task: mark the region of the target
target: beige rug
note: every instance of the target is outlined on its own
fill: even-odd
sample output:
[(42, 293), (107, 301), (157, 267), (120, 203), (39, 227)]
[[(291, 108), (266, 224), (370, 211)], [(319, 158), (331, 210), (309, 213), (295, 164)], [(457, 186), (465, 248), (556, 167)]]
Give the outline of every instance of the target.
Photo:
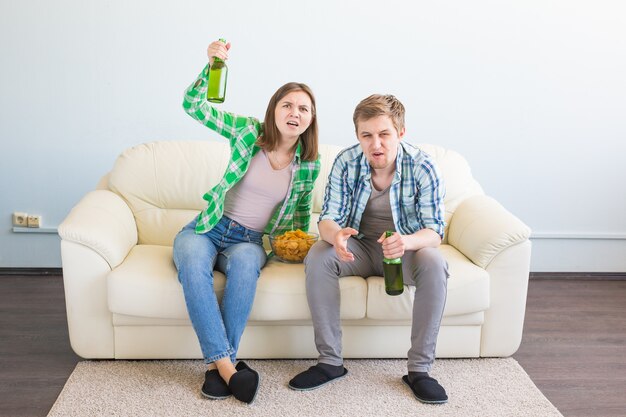
[(296, 392), (287, 388), (287, 381), (297, 373), (313, 365), (315, 361), (293, 360), (251, 360), (246, 362), (261, 374), (261, 387), (253, 405), (244, 405), (233, 398), (217, 401), (204, 399), (200, 393), (205, 367), (201, 361), (85, 361), (78, 364), (51, 410), (48, 416), (266, 416), (270, 417), (345, 416), (350, 417), (373, 416), (428, 416), (499, 417), (516, 416), (543, 417), (562, 416), (537, 388), (523, 369), (513, 358), (501, 359), (474, 359), (438, 360), (431, 374), (446, 388), (450, 399), (446, 405), (425, 405), (418, 402), (400, 378), (406, 370), (405, 360), (347, 360), (348, 376), (314, 391)]

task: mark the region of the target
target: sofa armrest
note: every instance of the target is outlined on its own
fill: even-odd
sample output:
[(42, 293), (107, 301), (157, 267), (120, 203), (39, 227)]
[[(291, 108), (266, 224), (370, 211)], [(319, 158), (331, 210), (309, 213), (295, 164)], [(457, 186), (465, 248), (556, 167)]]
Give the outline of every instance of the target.
[(457, 207), (451, 219), (448, 231), (448, 242), (477, 265), (486, 269), (494, 258), (505, 249), (528, 240), (531, 232), (529, 227), (507, 210), (493, 198), (483, 195), (479, 195), (468, 198)]
[(134, 217), (132, 212), (124, 200), (116, 194), (107, 190), (96, 190), (88, 193), (72, 210), (58, 228), (61, 239), (77, 243), (86, 246), (102, 256), (112, 269), (117, 266), (125, 259), (131, 248), (137, 244), (137, 229)]

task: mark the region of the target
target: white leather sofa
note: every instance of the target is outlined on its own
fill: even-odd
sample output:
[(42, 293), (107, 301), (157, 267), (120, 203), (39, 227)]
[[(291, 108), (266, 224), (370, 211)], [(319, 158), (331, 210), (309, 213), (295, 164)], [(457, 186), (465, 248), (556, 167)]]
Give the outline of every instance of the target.
[[(60, 227), (63, 272), (70, 340), (75, 353), (85, 358), (202, 358), (198, 342), (189, 320), (182, 291), (172, 259), (172, 245), (175, 234), (205, 206), (201, 196), (222, 176), (230, 149), (225, 142), (201, 141), (163, 141), (144, 144), (128, 149), (120, 155), (111, 171), (71, 211)], [(468, 164), (458, 153), (431, 145), (421, 145), (437, 161), (447, 184), (446, 211), (447, 231), (440, 249), (449, 263), (448, 297), (437, 347), (437, 357), (480, 357), (509, 356), (517, 350), (521, 340), (528, 283), (531, 247), (528, 227), (492, 198), (486, 196), (471, 174)], [(240, 358), (317, 358), (305, 289), (303, 264), (284, 264), (272, 258), (262, 271), (250, 319), (240, 344)], [(344, 354), (346, 358), (405, 358), (409, 347), (412, 294), (410, 289), (396, 297), (386, 296), (382, 277), (353, 277), (340, 279)], [(314, 190), (312, 231), (320, 209), (327, 176), (339, 147), (321, 145), (322, 168)], [(216, 291), (220, 296), (224, 285), (223, 274), (215, 272)]]

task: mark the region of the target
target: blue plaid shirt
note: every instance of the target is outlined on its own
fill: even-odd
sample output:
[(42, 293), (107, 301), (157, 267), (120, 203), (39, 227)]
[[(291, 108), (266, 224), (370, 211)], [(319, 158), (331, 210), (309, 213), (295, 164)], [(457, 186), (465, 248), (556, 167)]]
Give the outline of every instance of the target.
[[(412, 234), (424, 228), (429, 228), (437, 232), (443, 239), (445, 222), (444, 217), (444, 205), (445, 187), (441, 174), (430, 156), (411, 144), (401, 141), (398, 147), (398, 153), (396, 161), (396, 170), (389, 192), (392, 213), (396, 231), (404, 235)], [(350, 227), (359, 230), (362, 215), (372, 191), (370, 164), (358, 144), (341, 151), (337, 156), (328, 178), (323, 205), (319, 220), (333, 220), (341, 227)]]

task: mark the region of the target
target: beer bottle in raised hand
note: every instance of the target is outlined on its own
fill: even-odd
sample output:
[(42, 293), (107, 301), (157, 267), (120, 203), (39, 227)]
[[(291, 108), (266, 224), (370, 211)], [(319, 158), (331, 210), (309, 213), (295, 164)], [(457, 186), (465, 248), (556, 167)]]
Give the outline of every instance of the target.
[[(207, 99), (209, 102), (218, 103), (223, 103), (225, 99), (228, 68), (224, 60), (214, 56), (214, 61), (209, 70), (208, 78)], [(222, 38), (218, 39), (225, 44), (227, 42)]]

